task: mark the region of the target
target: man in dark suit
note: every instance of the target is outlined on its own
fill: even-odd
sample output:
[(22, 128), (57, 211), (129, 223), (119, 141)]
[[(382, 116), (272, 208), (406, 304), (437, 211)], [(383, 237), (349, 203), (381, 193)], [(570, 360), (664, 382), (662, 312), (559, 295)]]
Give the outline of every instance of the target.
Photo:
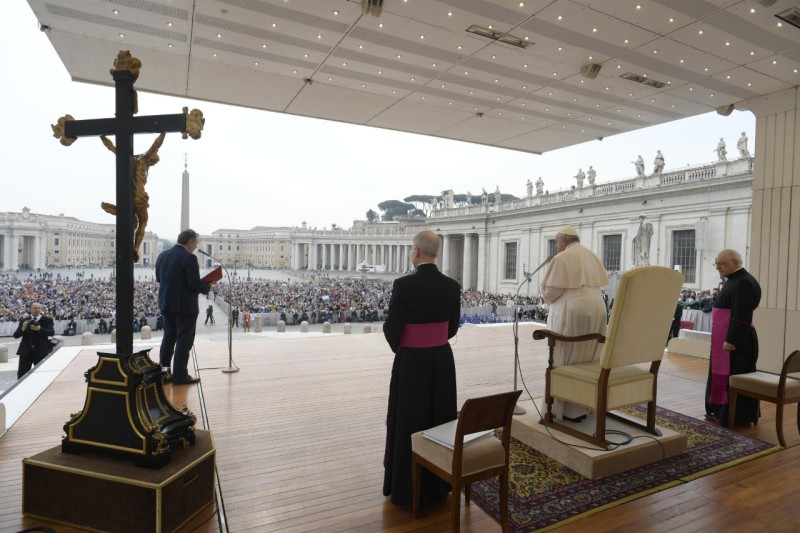
[[(395, 355), (391, 378), (387, 422), (387, 437), (384, 460), (385, 471), (383, 492), (396, 505), (410, 506), (412, 502), (412, 469), (411, 434), (453, 420), (457, 417), (456, 375), (453, 353), (447, 340), (457, 334), (460, 316), (460, 286), (456, 281), (440, 273), (434, 263), (439, 251), (439, 237), (430, 231), (422, 231), (414, 237), (410, 258), (417, 271), (413, 274), (399, 278), (394, 282), (387, 317), (383, 328), (386, 339)], [(423, 471), (421, 494), (422, 502), (442, 501), (450, 490), (450, 486), (427, 471)]]
[(189, 353), (194, 341), (197, 319), (199, 313), (198, 294), (207, 294), (211, 287), (200, 279), (198, 261), (193, 253), (198, 247), (199, 235), (190, 228), (181, 232), (178, 237), (178, 243), (172, 248), (159, 254), (156, 263), (156, 279), (159, 283), (159, 307), (164, 320), (164, 331), (160, 351), (160, 363), (162, 367), (170, 367), (174, 355), (174, 365), (172, 363), (173, 385), (198, 383), (201, 378), (189, 376), (187, 368)]
[(50, 353), (52, 348), (47, 338), (54, 335), (54, 324), (52, 319), (42, 314), (42, 307), (40, 303), (32, 303), (30, 309), (30, 316), (27, 315), (20, 320), (17, 328), (13, 335), (14, 338), (22, 338), (16, 353), (19, 357), (17, 379), (22, 378), (33, 366), (37, 365)]
[[(730, 375), (755, 372), (759, 351), (757, 333), (752, 323), (754, 310), (758, 307), (761, 299), (761, 287), (757, 280), (744, 268), (741, 254), (734, 250), (726, 249), (719, 252), (715, 259), (715, 268), (726, 281), (715, 302), (712, 311), (711, 349), (706, 394), (706, 418), (715, 420), (727, 426), (728, 416), (728, 385)], [(759, 400), (744, 397), (737, 400), (734, 421), (736, 426), (757, 424), (759, 415)]]

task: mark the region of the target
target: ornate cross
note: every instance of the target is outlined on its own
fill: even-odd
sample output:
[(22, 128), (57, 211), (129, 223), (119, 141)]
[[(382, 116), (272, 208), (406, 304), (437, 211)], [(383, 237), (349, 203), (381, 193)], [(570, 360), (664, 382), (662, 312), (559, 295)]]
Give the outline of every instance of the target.
[[(138, 111), (137, 94), (133, 86), (138, 77), (142, 62), (127, 51), (120, 51), (110, 72), (115, 82), (116, 107), (115, 118), (76, 120), (69, 115), (59, 118), (57, 124), (52, 125), (53, 134), (63, 145), (68, 146), (80, 137), (100, 136), (105, 146), (116, 154), (116, 205), (103, 203), (103, 209), (116, 215), (116, 262), (117, 354), (133, 354), (133, 299), (134, 289), (133, 266), (138, 257), (138, 249), (147, 221), (148, 196), (144, 191), (148, 168), (158, 161), (157, 151), (167, 132), (182, 132), (184, 139), (190, 136), (194, 139), (200, 138), (204, 123), (202, 112), (196, 109), (189, 112), (186, 106), (181, 114), (134, 117)], [(145, 153), (138, 156), (133, 155), (134, 133), (160, 133), (152, 147)], [(115, 135), (116, 146), (108, 139), (108, 135)], [(134, 247), (134, 229), (137, 233)]]

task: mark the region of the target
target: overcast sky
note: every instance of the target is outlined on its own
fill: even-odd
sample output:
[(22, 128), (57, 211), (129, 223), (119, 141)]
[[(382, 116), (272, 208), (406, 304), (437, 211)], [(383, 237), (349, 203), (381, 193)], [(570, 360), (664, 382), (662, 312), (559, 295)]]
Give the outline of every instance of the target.
[[(321, 229), (334, 223), (346, 228), (383, 200), (404, 198), (413, 194), (439, 194), (443, 190), (479, 195), (483, 188), (524, 197), (526, 180), (542, 177), (549, 192), (572, 185), (578, 168), (595, 167), (599, 183), (634, 177), (633, 160), (641, 153), (650, 173), (657, 148), (664, 153), (667, 171), (717, 160), (714, 150), (720, 137), (725, 138), (730, 156), (737, 156), (736, 141), (743, 130), (748, 133), (750, 152), (754, 153), (755, 119), (751, 113), (737, 111), (725, 118), (715, 112), (538, 155), (428, 137), (139, 92), (139, 115), (179, 113), (184, 106), (201, 109), (207, 119), (201, 140), (183, 140), (178, 133), (169, 134), (159, 152), (161, 162), (150, 169), (147, 190), (150, 197), (149, 229), (172, 241), (179, 231), (181, 183), (185, 152), (191, 177), (191, 226), (204, 235), (221, 228), (248, 229), (257, 226), (298, 226), (303, 220)], [(0, 211), (19, 212), (25, 205), (35, 213), (71, 216), (87, 221), (113, 223), (113, 217), (100, 210), (100, 201), (115, 203), (114, 157), (98, 139), (84, 138), (65, 148), (54, 139), (49, 125), (68, 112), (78, 120), (114, 116), (114, 89), (72, 82), (25, 0), (4, 1), (0, 23), (2, 128), (0, 138), (4, 166)], [(135, 153), (142, 153), (152, 144), (155, 135), (136, 136)], [(146, 63), (139, 75), (147, 76)]]

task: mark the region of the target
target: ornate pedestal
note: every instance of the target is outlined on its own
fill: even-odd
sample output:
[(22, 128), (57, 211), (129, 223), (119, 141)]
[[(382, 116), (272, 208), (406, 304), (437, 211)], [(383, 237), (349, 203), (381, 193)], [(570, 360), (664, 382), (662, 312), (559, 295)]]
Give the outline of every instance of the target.
[(23, 515), (69, 525), (82, 530), (103, 531), (114, 533), (143, 532), (172, 532), (178, 530), (209, 505), (214, 500), (214, 478), (215, 450), (211, 433), (198, 429), (196, 445), (186, 450), (177, 450), (171, 463), (158, 470), (138, 468), (128, 461), (102, 454), (87, 453), (79, 455), (63, 453), (57, 446), (23, 460), (23, 480), (22, 511)]
[(98, 363), (85, 373), (88, 385), (86, 399), (82, 411), (73, 414), (64, 427), (66, 435), (62, 441), (62, 452), (77, 453), (89, 450), (130, 457), (139, 466), (158, 468), (170, 462), (172, 452), (178, 447), (187, 448), (195, 444), (194, 424), (197, 418), (186, 409), (178, 410), (167, 399), (163, 390), (164, 378), (170, 375), (148, 357), (149, 348), (130, 355), (98, 352)]

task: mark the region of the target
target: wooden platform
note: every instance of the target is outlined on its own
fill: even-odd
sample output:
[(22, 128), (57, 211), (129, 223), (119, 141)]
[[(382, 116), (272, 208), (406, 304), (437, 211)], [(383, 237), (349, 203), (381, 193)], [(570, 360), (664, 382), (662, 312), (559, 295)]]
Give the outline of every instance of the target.
[[(561, 432), (553, 428), (547, 428), (539, 422), (546, 410), (543, 398), (534, 401), (525, 401), (517, 403), (527, 411), (523, 414), (514, 416), (512, 428), (512, 436), (583, 476), (590, 479), (597, 479), (629, 470), (684, 453), (687, 446), (687, 435), (659, 426), (662, 436), (654, 436), (635, 426), (626, 424), (615, 418), (607, 418), (608, 441), (620, 442), (624, 440), (621, 436), (610, 434), (614, 431), (619, 431), (632, 436), (632, 441), (612, 450), (597, 449), (586, 442)], [(574, 425), (576, 429), (585, 433), (594, 433), (596, 419), (594, 414), (590, 414), (583, 422)]]
[[(198, 416), (198, 428), (203, 428), (200, 403), (204, 400), (208, 416), (205, 428), (213, 431), (217, 453), (216, 459), (226, 521), (221, 526), (210, 505), (181, 529), (198, 531), (309, 532), (448, 532), (450, 500), (425, 509), (417, 521), (407, 509), (392, 506), (381, 494), (387, 394), (392, 358), (381, 333), (369, 335), (319, 337), (289, 340), (250, 334), (234, 340), (234, 358), (241, 371), (234, 374), (221, 373), (228, 359), (227, 342), (198, 338), (197, 349), (202, 386), (166, 387), (175, 406), (188, 405)], [(564, 531), (647, 531), (651, 529), (682, 531), (788, 531), (800, 526), (800, 511), (795, 504), (800, 491), (796, 470), (800, 449), (793, 408), (787, 409), (785, 431), (792, 448), (601, 513), (566, 527)], [(0, 440), (0, 531), (15, 531), (46, 524), (63, 533), (79, 531), (21, 516), (22, 459), (58, 445), (69, 414), (80, 409), (86, 393), (83, 372), (96, 361), (95, 351), (85, 350), (68, 366)], [(510, 327), (463, 327), (454, 343), (460, 405), (466, 398), (510, 390), (513, 384), (513, 340)], [(666, 356), (659, 373), (659, 405), (701, 419), (708, 361), (681, 356)], [(521, 325), (520, 350), (524, 381), (533, 396), (542, 396), (547, 344), (531, 341), (532, 324)], [(499, 525), (475, 505), (461, 507), (462, 532), (499, 532)], [(773, 406), (763, 404), (761, 424), (739, 431), (777, 444)]]

